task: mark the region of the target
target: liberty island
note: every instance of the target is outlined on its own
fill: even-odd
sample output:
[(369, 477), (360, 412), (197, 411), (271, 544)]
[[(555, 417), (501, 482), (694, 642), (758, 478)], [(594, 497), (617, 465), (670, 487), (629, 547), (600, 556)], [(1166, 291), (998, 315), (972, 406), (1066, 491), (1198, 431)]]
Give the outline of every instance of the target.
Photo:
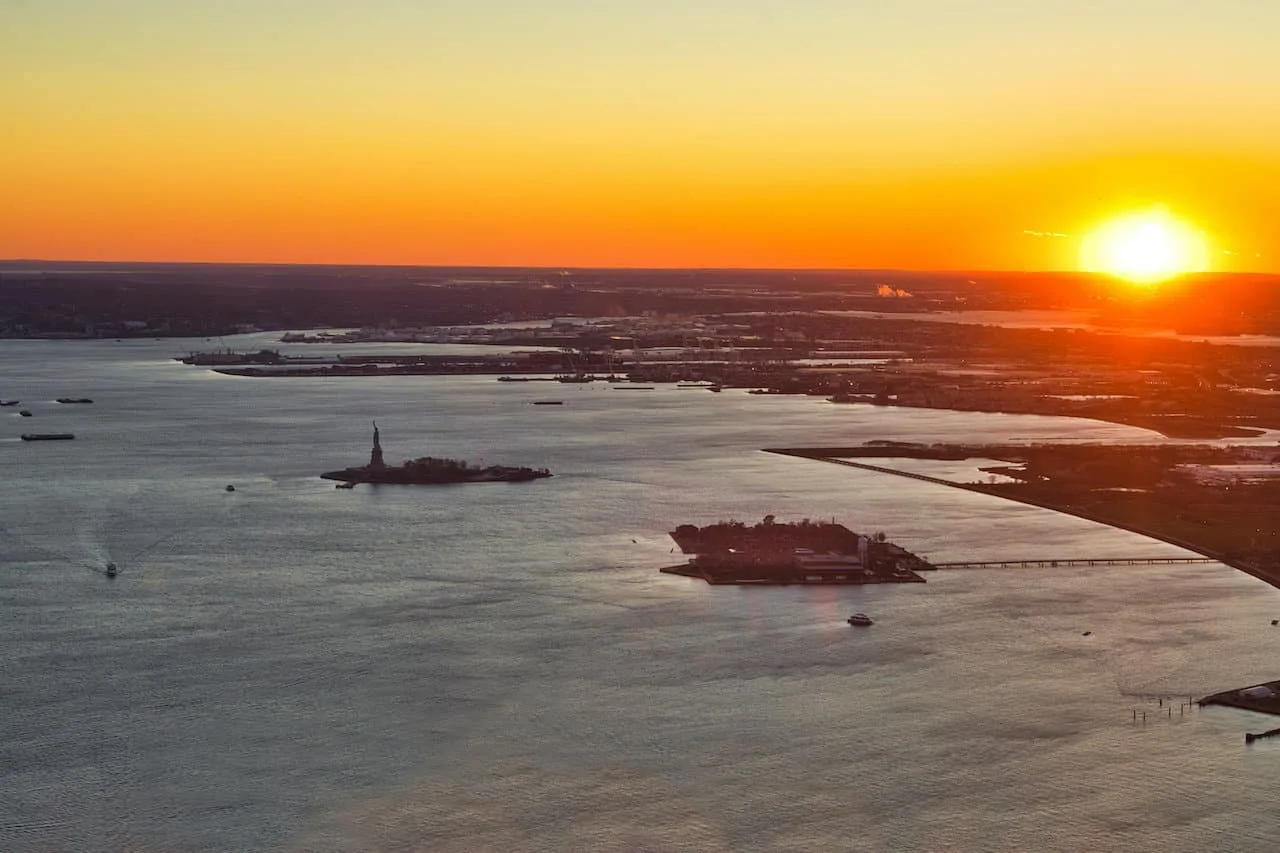
[(481, 482), (524, 482), (553, 476), (548, 469), (517, 466), (479, 466), (460, 460), (432, 457), (422, 457), (406, 461), (397, 467), (385, 464), (378, 427), (375, 422), (370, 462), (366, 465), (327, 472), (320, 475), (323, 479), (335, 480), (347, 483), (436, 485)]

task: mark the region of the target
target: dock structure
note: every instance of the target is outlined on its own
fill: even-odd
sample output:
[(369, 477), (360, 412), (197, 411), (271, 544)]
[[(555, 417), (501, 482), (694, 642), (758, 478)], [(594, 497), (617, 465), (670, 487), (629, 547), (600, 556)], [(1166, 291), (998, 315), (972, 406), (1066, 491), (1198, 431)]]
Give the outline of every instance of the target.
[(1280, 728), (1276, 728), (1260, 733), (1246, 733), (1244, 737), (1246, 743), (1252, 743), (1257, 740), (1264, 739), (1280, 735)]
[[(1225, 691), (1207, 696), (1198, 701), (1199, 706), (1219, 705), (1272, 715), (1280, 715), (1280, 681), (1272, 681), (1266, 683)], [(1249, 741), (1270, 737), (1280, 734), (1280, 729), (1276, 729), (1257, 735), (1251, 735)]]
[(1030, 567), (1112, 566), (1123, 565), (1166, 565), (1218, 563), (1216, 559), (1205, 557), (1076, 557), (1070, 558), (997, 559), (989, 560), (940, 562), (932, 563), (933, 567), (940, 570), (955, 569), (1007, 568)]

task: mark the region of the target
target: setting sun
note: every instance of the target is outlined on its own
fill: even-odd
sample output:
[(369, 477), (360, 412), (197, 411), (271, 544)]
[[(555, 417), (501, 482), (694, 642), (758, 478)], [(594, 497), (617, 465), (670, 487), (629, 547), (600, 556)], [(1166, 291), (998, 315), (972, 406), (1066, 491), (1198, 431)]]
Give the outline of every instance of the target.
[(1086, 238), (1082, 247), (1082, 266), (1088, 271), (1105, 273), (1134, 282), (1145, 283), (1159, 282), (1184, 273), (1207, 271), (1208, 267), (1208, 250), (1204, 236), (1192, 226), (1161, 210), (1123, 215), (1104, 223)]

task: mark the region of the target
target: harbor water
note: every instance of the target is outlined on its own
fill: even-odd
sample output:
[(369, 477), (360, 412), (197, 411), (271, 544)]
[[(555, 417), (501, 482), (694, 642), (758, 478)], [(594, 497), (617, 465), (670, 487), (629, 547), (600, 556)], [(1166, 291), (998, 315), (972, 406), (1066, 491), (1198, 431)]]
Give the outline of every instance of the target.
[[(21, 400), (33, 419), (0, 409), (0, 850), (9, 851), (945, 851), (1273, 851), (1280, 824), (1271, 795), (1280, 741), (1244, 745), (1243, 733), (1273, 727), (1270, 719), (1228, 708), (1187, 708), (1187, 698), (1280, 678), (1280, 593), (1221, 564), (937, 571), (924, 584), (730, 589), (657, 572), (676, 560), (667, 531), (682, 523), (823, 518), (888, 537), (932, 561), (1186, 555), (1181, 549), (1078, 519), (924, 482), (762, 452), (760, 448), (858, 444), (865, 441), (1149, 440), (1144, 430), (1082, 420), (831, 404), (819, 399), (674, 388), (622, 394), (606, 384), (497, 383), (492, 376), (235, 379), (171, 360), (205, 342), (149, 341), (0, 341), (0, 398)], [(554, 478), (529, 483), (335, 489), (319, 472), (366, 462), (375, 419), (389, 463), (424, 454), (552, 469)], [(75, 441), (21, 442), (21, 432), (74, 432)], [(274, 345), (275, 335), (227, 339), (238, 350)], [(868, 629), (845, 624), (855, 610), (875, 619)], [(93, 405), (57, 405), (56, 397), (92, 397)]]

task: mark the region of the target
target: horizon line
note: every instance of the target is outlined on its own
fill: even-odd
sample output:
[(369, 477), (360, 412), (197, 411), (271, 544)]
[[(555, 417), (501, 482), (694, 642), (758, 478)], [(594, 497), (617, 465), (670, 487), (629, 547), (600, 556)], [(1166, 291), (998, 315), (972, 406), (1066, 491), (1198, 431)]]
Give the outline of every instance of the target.
[[(528, 264), (438, 264), (310, 262), (274, 261), (142, 260), (67, 259), (47, 258), (0, 258), (0, 266), (23, 264), (51, 264), (137, 266), (194, 266), (323, 268), (338, 267), (380, 269), (440, 269), (581, 271), (602, 272), (725, 272), (923, 274), (946, 275), (1037, 275), (1115, 278), (1107, 273), (1064, 269), (990, 269), (882, 267), (764, 267), (742, 266), (584, 266)], [(1182, 274), (1170, 280), (1202, 278), (1212, 276), (1237, 276), (1278, 277), (1280, 272), (1248, 271), (1202, 271)]]

